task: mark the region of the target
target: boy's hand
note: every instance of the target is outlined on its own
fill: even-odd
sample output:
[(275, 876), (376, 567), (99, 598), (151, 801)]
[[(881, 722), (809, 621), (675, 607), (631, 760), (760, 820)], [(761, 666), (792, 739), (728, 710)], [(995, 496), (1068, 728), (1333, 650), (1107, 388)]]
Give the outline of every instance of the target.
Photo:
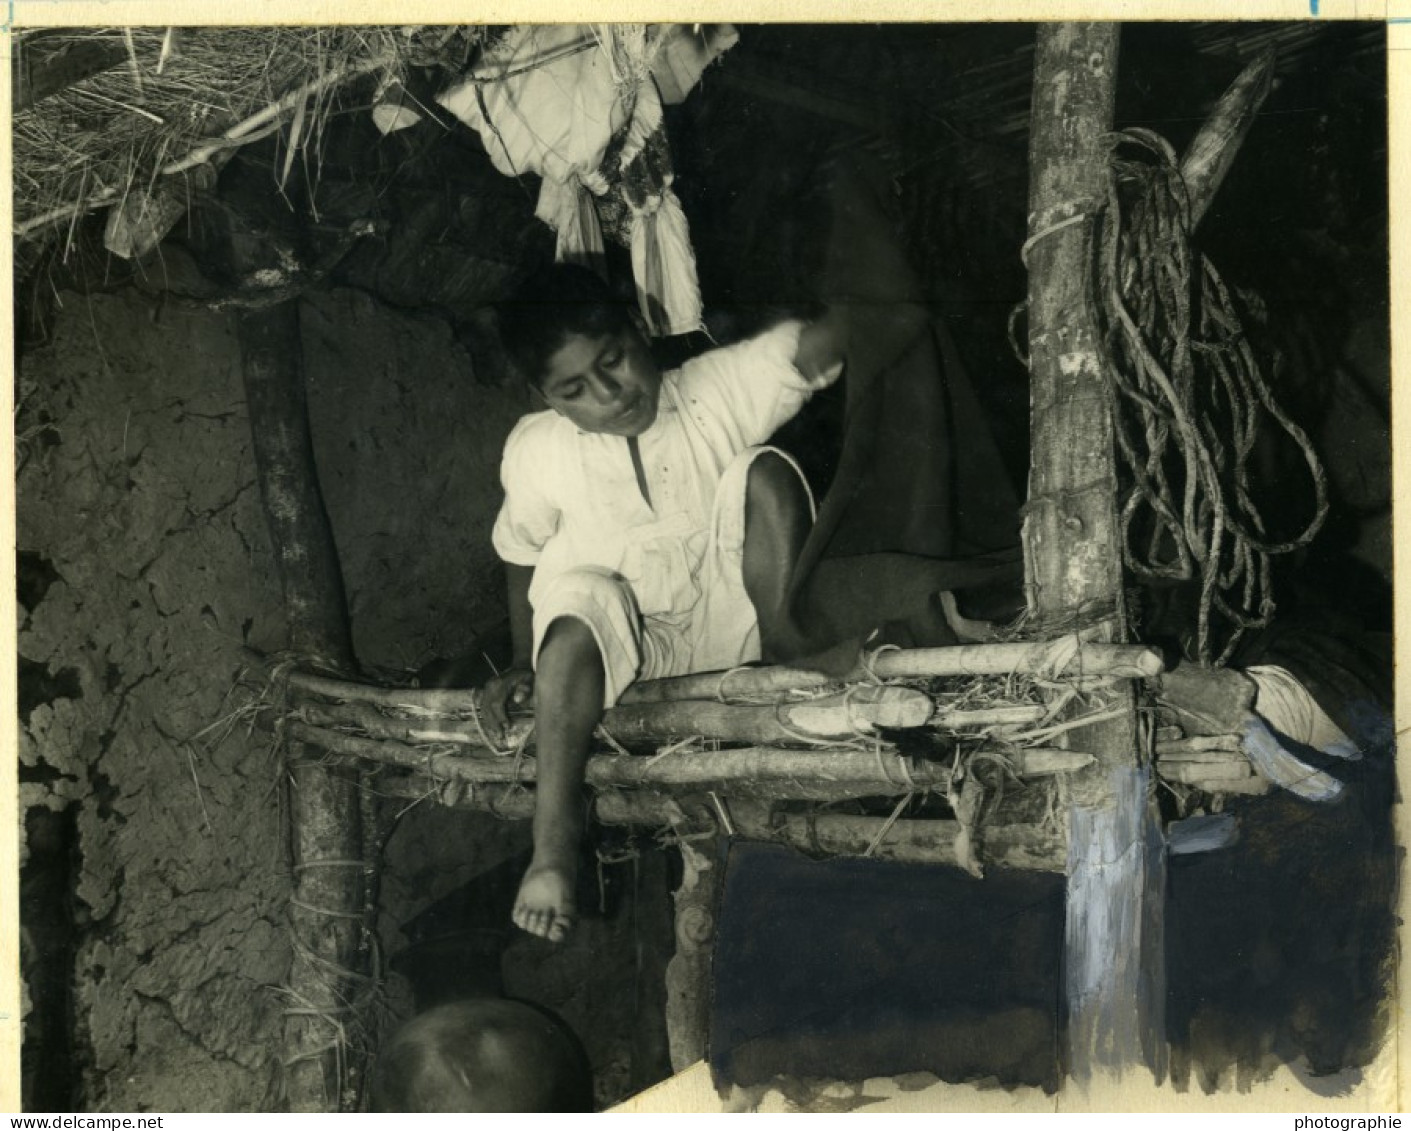
[(481, 691), (481, 705), (486, 729), (492, 738), (500, 742), (504, 742), (509, 724), (508, 712), (511, 708), (523, 707), (530, 703), (533, 694), (534, 676), (532, 671), (522, 668), (511, 668), (489, 680)]

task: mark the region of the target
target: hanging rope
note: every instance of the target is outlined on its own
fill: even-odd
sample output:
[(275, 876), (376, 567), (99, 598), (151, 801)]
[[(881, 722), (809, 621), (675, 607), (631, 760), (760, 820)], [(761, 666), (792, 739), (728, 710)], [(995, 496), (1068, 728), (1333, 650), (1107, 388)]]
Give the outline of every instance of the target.
[[(1270, 579), (1270, 558), (1310, 543), (1329, 510), (1326, 476), (1308, 437), (1278, 404), (1256, 361), (1225, 283), (1209, 259), (1192, 247), (1188, 195), (1174, 151), (1164, 139), (1148, 130), (1133, 129), (1112, 134), (1107, 199), (1095, 222), (1095, 294), (1112, 397), (1116, 446), (1131, 486), (1120, 511), (1125, 562), (1134, 573), (1147, 579), (1200, 580), (1196, 635), (1197, 658), (1204, 664), (1224, 665), (1244, 631), (1266, 625), (1275, 609)], [(1313, 515), (1300, 533), (1280, 542), (1270, 538), (1252, 495), (1250, 461), (1267, 417), (1297, 445), (1313, 487)]]

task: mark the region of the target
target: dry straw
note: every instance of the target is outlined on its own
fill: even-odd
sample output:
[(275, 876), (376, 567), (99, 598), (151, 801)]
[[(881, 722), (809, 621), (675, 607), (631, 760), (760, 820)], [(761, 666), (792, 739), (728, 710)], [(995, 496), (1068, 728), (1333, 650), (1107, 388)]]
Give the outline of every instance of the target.
[(123, 51), (122, 61), (37, 101), (13, 114), (15, 234), (40, 239), (69, 231), (82, 213), (124, 201), (130, 193), (163, 189), (185, 195), (209, 179), (212, 158), (278, 131), (282, 136), (275, 171), (286, 179), (300, 159), (316, 173), (324, 123), (345, 97), (350, 82), (367, 75), (398, 76), (409, 65), (463, 66), (472, 51), (493, 33), (485, 28), (303, 27), (85, 28), (23, 32), (17, 42), (21, 59), (39, 60), (104, 39)]

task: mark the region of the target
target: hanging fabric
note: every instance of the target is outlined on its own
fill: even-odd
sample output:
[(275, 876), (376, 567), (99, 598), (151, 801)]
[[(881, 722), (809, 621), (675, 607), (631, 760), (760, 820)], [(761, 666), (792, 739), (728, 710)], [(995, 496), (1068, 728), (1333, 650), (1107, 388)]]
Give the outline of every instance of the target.
[(527, 25), (512, 30), (465, 78), (442, 93), (436, 101), (479, 133), (496, 168), (505, 175), (537, 174), (543, 179), (535, 214), (557, 232), (557, 258), (604, 270), (604, 213), (618, 217), (606, 225), (607, 234), (630, 247), (639, 305), (653, 335), (680, 334), (702, 326), (700, 292), (686, 218), (671, 187), (672, 175), (662, 120), (662, 84), (670, 101), (680, 101), (707, 65), (737, 40), (732, 28), (682, 25), (579, 25)]

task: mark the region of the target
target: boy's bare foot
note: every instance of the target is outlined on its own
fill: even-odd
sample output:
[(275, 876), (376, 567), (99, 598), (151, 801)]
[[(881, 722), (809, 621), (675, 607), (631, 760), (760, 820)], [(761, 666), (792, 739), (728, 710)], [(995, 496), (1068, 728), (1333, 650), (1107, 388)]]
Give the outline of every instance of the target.
[(572, 870), (552, 865), (532, 865), (523, 878), (512, 913), (512, 921), (523, 930), (555, 942), (561, 942), (566, 938), (576, 920), (575, 890), (576, 882)]

